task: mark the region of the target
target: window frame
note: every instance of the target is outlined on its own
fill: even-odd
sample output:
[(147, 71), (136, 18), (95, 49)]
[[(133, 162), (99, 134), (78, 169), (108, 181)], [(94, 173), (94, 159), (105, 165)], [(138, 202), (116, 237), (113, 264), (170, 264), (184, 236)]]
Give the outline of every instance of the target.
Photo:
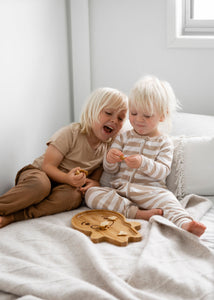
[(181, 47), (185, 48), (214, 48), (214, 20), (195, 20), (191, 18), (191, 0), (167, 0), (167, 43), (169, 48), (177, 48)]
[(210, 35), (208, 34), (214, 33), (214, 20), (203, 20), (193, 19), (192, 16), (192, 1), (194, 0), (185, 0), (185, 6), (184, 10), (185, 18), (185, 23), (183, 27), (183, 30), (185, 34), (190, 34), (197, 33), (198, 35), (201, 34)]

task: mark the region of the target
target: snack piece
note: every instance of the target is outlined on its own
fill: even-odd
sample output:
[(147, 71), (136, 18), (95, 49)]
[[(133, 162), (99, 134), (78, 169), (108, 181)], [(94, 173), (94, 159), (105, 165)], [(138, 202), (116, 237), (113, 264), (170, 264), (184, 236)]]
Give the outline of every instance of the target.
[(79, 175), (81, 173), (85, 173), (86, 176), (88, 176), (88, 171), (87, 171), (83, 169), (80, 169), (76, 171), (75, 174), (75, 175)]
[(117, 217), (115, 216), (109, 216), (108, 219), (109, 220), (113, 221), (117, 219)]
[(109, 222), (108, 221), (104, 221), (100, 223), (100, 229), (104, 230), (108, 228)]
[(116, 235), (121, 236), (126, 236), (127, 234), (127, 232), (123, 231), (121, 231)]
[(120, 155), (120, 159), (123, 160), (126, 158), (124, 155)]

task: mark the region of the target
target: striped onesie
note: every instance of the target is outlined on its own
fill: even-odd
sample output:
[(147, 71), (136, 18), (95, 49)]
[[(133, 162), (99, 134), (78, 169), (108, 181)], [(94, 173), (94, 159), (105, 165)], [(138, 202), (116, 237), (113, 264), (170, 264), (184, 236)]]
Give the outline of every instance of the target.
[(171, 139), (167, 136), (162, 135), (153, 137), (143, 136), (139, 135), (132, 129), (117, 136), (111, 147), (121, 150), (126, 157), (135, 154), (142, 154), (142, 165), (137, 169), (129, 168), (124, 161), (114, 164), (106, 162), (106, 156), (104, 157), (103, 166), (105, 171), (111, 173), (115, 174), (114, 179), (111, 183), (111, 187), (92, 187), (86, 192), (85, 199), (87, 206), (94, 209), (104, 209), (117, 211), (129, 218), (134, 218), (139, 208), (144, 209), (161, 208), (165, 217), (180, 227), (185, 222), (190, 222), (192, 218), (181, 205), (175, 196), (166, 188), (166, 179), (170, 172), (173, 155), (173, 145)]

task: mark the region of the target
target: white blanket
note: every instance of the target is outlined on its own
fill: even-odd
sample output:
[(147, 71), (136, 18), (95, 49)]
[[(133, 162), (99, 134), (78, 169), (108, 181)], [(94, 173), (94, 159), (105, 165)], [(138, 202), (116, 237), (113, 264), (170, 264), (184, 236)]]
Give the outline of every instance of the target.
[[(39, 299), (62, 300), (85, 299), (98, 300), (109, 299), (133, 300), (141, 299), (150, 300), (204, 299), (202, 300), (214, 299), (214, 252), (202, 243), (201, 239), (178, 228), (164, 218), (159, 216), (152, 217), (149, 222), (141, 221), (142, 227), (140, 231), (143, 236), (143, 241), (132, 243), (125, 247), (119, 247), (105, 242), (93, 245), (89, 237), (78, 231), (71, 228), (71, 217), (79, 212), (88, 209), (83, 207), (78, 210), (32, 220), (14, 223), (0, 230), (0, 300), (18, 299), (34, 300)], [(198, 220), (211, 206), (211, 202), (201, 197), (190, 195), (182, 201)]]

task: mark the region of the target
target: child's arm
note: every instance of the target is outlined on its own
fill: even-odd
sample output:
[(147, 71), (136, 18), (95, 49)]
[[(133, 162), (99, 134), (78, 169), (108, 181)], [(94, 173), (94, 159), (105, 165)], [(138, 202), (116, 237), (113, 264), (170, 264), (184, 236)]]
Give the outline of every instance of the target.
[(120, 167), (120, 163), (123, 159), (123, 154), (119, 149), (111, 148), (104, 157), (103, 162), (103, 166), (105, 171), (109, 173), (116, 174), (118, 172), (119, 172)]
[(141, 166), (142, 162), (142, 155), (138, 154), (134, 155), (131, 155), (124, 158), (124, 160), (126, 163), (128, 167), (133, 168), (139, 168)]
[(79, 188), (80, 192), (84, 195), (87, 190), (92, 187), (96, 187), (100, 186), (100, 185), (99, 181), (94, 180), (89, 178), (86, 178), (86, 180), (85, 184), (81, 187)]
[(122, 151), (123, 149), (123, 144), (122, 139), (123, 141), (122, 133), (115, 138), (115, 139), (111, 147), (108, 151), (104, 157), (103, 164), (104, 170), (109, 173), (113, 173), (114, 174), (118, 172), (120, 168), (120, 163), (124, 160), (124, 156)]
[(99, 181), (103, 171), (103, 167), (101, 164), (101, 166), (94, 170), (88, 177), (87, 179), (86, 177), (86, 184), (85, 182), (84, 186), (80, 187), (80, 192), (84, 195), (87, 190), (91, 187), (93, 187), (100, 186), (100, 185)]
[(109, 163), (116, 164), (114, 163), (120, 162), (124, 159), (123, 157), (123, 153), (118, 149), (112, 148), (107, 152), (106, 159), (106, 161)]
[(126, 158), (125, 161), (127, 165), (131, 168), (135, 168), (138, 169), (138, 168), (146, 175), (157, 180), (164, 179), (169, 175), (171, 169), (171, 165), (173, 156), (173, 148), (172, 143), (167, 140), (161, 146), (159, 150), (159, 154), (157, 156), (155, 160), (140, 154), (132, 155)]
[(75, 174), (79, 167), (72, 169), (69, 173), (65, 173), (58, 169), (58, 167), (63, 159), (63, 155), (62, 154), (57, 148), (52, 145), (49, 145), (47, 149), (45, 154), (44, 159), (42, 166), (42, 170), (54, 181), (61, 183), (65, 183), (75, 187), (79, 187), (85, 184), (86, 180), (86, 175), (82, 172), (78, 175)]
[(169, 174), (171, 170), (171, 166), (173, 157), (173, 150), (174, 148), (172, 142), (169, 142), (169, 140), (166, 140), (161, 146), (159, 153), (154, 161), (148, 158), (143, 156), (141, 167), (144, 173), (145, 174), (153, 178), (160, 180), (165, 180), (166, 178)]

